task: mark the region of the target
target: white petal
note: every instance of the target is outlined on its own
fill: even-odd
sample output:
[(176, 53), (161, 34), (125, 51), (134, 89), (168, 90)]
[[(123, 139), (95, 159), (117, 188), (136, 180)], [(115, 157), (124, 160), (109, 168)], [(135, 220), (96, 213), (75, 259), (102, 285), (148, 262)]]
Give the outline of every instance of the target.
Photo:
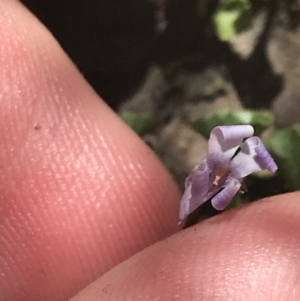
[(218, 210), (223, 210), (230, 202), (235, 195), (239, 190), (241, 186), (241, 184), (237, 179), (233, 178), (230, 177), (225, 184), (224, 188), (212, 198), (211, 202), (213, 207)]
[(244, 142), (238, 154), (233, 159), (230, 164), (231, 175), (236, 178), (242, 178), (254, 172), (260, 171), (265, 169), (269, 169), (273, 173), (277, 168), (277, 166), (272, 158), (258, 137), (251, 137)]
[(208, 143), (208, 152), (207, 159), (212, 168), (217, 165), (225, 168), (228, 167), (230, 160), (237, 150), (244, 139), (252, 136), (254, 132), (253, 127), (249, 125), (238, 125), (234, 126), (223, 126), (215, 127), (212, 131)]

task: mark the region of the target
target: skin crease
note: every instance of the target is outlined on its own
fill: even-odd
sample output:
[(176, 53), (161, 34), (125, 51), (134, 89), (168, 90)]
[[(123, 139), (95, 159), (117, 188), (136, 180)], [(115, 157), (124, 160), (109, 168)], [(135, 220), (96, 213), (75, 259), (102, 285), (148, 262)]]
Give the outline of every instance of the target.
[[(172, 236), (178, 229), (179, 194), (169, 175), (148, 148), (111, 112), (86, 83), (49, 33), (18, 1), (0, 0), (0, 241), (0, 301), (71, 300), (75, 301), (112, 300), (206, 300), (210, 301), (233, 300), (280, 300), (298, 301), (300, 293), (299, 261), (300, 253), (300, 217), (299, 193), (282, 195), (228, 212)], [(94, 280), (97, 280), (73, 298), (72, 297)], [(125, 261), (123, 261), (142, 249), (143, 251)]]

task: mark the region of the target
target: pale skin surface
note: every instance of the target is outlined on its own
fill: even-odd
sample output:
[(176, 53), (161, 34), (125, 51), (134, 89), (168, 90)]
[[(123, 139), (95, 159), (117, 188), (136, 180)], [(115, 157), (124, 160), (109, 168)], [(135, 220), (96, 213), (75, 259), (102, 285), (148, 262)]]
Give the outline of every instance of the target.
[[(0, 237), (0, 301), (61, 301), (70, 299), (74, 301), (119, 300), (246, 300), (300, 300), (300, 195), (296, 193), (275, 197), (221, 215), (178, 233), (179, 193), (167, 172), (151, 152), (107, 107), (91, 89), (46, 29), (17, 1), (0, 0)], [(129, 259), (134, 253), (142, 252)]]

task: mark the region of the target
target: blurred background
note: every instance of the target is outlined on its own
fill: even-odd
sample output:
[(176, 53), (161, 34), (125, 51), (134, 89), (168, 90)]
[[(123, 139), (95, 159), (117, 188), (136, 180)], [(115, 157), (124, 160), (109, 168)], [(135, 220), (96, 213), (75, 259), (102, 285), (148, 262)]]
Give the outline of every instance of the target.
[[(274, 176), (262, 171), (247, 178), (248, 193), (237, 196), (231, 206), (235, 206), (267, 196), (300, 189), (300, 19), (300, 1), (296, 0), (114, 0), (107, 1), (95, 0), (23, 0), (23, 2), (50, 30), (87, 80), (97, 92), (137, 133), (158, 155), (170, 171), (182, 189), (186, 177), (206, 153), (207, 139), (210, 131), (214, 126), (224, 124), (252, 124), (274, 157), (280, 169)], [(207, 203), (201, 212), (202, 216), (216, 214)]]

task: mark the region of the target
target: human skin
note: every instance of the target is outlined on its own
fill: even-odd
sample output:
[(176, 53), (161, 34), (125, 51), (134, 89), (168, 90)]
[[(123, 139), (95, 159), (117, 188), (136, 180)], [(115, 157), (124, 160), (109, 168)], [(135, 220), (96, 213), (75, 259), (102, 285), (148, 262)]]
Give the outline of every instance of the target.
[(76, 300), (113, 300), (299, 300), (300, 218), (299, 193), (294, 193), (275, 197), (225, 213), (183, 231), (178, 227), (179, 193), (170, 176), (155, 156), (139, 139), (103, 102), (88, 85), (47, 30), (18, 1), (0, 0), (0, 246), (0, 301)]

